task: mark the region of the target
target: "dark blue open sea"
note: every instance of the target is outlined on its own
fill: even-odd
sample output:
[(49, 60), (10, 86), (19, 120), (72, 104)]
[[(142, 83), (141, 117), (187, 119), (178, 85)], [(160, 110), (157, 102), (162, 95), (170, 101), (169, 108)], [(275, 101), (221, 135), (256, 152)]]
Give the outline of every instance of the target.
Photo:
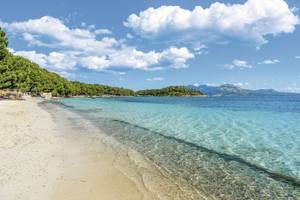
[(62, 104), (93, 122), (104, 130), (106, 134), (110, 135), (120, 142), (131, 147), (144, 155), (159, 166), (167, 170), (171, 176), (177, 177), (188, 182), (193, 187), (203, 193), (219, 199), (300, 199), (300, 95), (289, 94), (291, 95), (264, 96), (196, 97), (134, 97), (106, 98), (69, 98), (57, 100)]

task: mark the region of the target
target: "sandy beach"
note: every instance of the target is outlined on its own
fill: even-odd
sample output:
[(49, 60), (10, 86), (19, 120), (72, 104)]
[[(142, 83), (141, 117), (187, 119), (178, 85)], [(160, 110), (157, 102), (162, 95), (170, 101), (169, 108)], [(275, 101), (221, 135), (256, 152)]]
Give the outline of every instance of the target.
[(0, 199), (6, 200), (27, 199), (47, 199), (53, 190), (53, 184), (61, 174), (61, 166), (63, 159), (60, 152), (63, 150), (65, 143), (56, 134), (55, 126), (50, 119), (49, 115), (37, 106), (37, 102), (32, 99), (25, 101), (0, 101), (0, 115), (1, 119), (0, 124), (0, 158), (1, 162), (0, 171)]
[(61, 114), (62, 110), (54, 107), (48, 112), (37, 104), (40, 100), (29, 98), (25, 101), (0, 101), (0, 163), (0, 200), (6, 200), (29, 199), (31, 200), (42, 199), (70, 200), (95, 199), (111, 200), (166, 199), (204, 199), (201, 195), (187, 187), (179, 185), (137, 153), (128, 149), (117, 143), (112, 139), (99, 134), (99, 130), (93, 128), (91, 124), (70, 113)]

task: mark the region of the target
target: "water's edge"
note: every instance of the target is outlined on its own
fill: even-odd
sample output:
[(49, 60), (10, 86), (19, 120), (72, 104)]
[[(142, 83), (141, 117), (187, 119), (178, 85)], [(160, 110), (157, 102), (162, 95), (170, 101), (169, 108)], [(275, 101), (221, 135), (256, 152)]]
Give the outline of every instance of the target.
[[(173, 200), (204, 200), (215, 199), (212, 195), (201, 193), (195, 188), (184, 180), (179, 179), (176, 177), (170, 176), (169, 172), (165, 168), (158, 165), (146, 156), (141, 155), (139, 151), (137, 151), (133, 148), (126, 145), (115, 139), (111, 134), (107, 134), (103, 131), (102, 127), (95, 126), (96, 125), (94, 121), (87, 118), (74, 110), (70, 109), (72, 107), (54, 103), (56, 102), (43, 101), (38, 105), (51, 114), (54, 119), (59, 120), (65, 117), (66, 119), (59, 123), (64, 126), (63, 123), (75, 123), (73, 128), (84, 134), (87, 132), (94, 134), (95, 133), (101, 136), (103, 142), (115, 150), (117, 154), (122, 155), (116, 159), (114, 165), (117, 169), (134, 182), (140, 182), (136, 180), (142, 180), (142, 186), (137, 186), (142, 190), (146, 189), (151, 195), (144, 194), (144, 199)], [(91, 128), (86, 123), (91, 123), (93, 130), (87, 130)], [(136, 170), (133, 174), (129, 171)], [(139, 177), (135, 177), (137, 173)], [(96, 127), (97, 131), (93, 129)], [(65, 112), (68, 112), (67, 116)], [(57, 115), (61, 115), (58, 118)], [(140, 187), (146, 187), (143, 189)]]
[(106, 134), (111, 136), (121, 143), (126, 145), (142, 154), (158, 166), (168, 171), (172, 176), (177, 177), (187, 182), (202, 193), (207, 194), (211, 194), (220, 199), (244, 199), (248, 198), (259, 199), (300, 199), (300, 183), (297, 179), (274, 172), (268, 170), (260, 166), (251, 163), (239, 157), (222, 153), (175, 138), (170, 136), (166, 136), (156, 132), (151, 131), (146, 128), (142, 127), (120, 120), (99, 118), (95, 119), (86, 113), (78, 111), (72, 106), (68, 106), (62, 103), (53, 103), (77, 113), (90, 121), (103, 130)]

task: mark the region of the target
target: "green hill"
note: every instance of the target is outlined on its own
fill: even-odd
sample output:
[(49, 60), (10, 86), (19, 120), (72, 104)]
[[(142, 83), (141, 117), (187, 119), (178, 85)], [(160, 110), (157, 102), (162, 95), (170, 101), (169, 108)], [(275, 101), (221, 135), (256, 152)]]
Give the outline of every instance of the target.
[(168, 87), (160, 89), (151, 89), (138, 91), (137, 90), (136, 95), (143, 96), (200, 96), (205, 95), (199, 91), (198, 91), (191, 89), (188, 88), (184, 86), (171, 86), (169, 87)]
[(183, 86), (172, 86), (160, 89), (143, 90), (135, 92), (129, 89), (114, 87), (103, 85), (82, 83), (77, 81), (73, 82), (66, 79), (53, 72), (50, 72), (25, 58), (11, 54), (7, 48), (8, 44), (8, 40), (4, 32), (0, 26), (0, 90), (7, 89), (16, 89), (22, 92), (30, 93), (33, 95), (38, 95), (43, 92), (52, 93), (52, 96), (58, 97), (79, 96), (135, 96), (133, 95), (142, 96), (199, 96), (204, 94), (200, 92)]
[(120, 96), (129, 96), (134, 95), (134, 91), (127, 89), (95, 84), (89, 84), (77, 82), (71, 82), (55, 73), (50, 72), (25, 58), (19, 56), (15, 56), (8, 52), (7, 45), (8, 47), (8, 40), (4, 32), (0, 26), (0, 89), (17, 89), (22, 92), (27, 92), (33, 94), (38, 94), (44, 92), (51, 92), (53, 96), (78, 96), (76, 95), (95, 96), (111, 95)]

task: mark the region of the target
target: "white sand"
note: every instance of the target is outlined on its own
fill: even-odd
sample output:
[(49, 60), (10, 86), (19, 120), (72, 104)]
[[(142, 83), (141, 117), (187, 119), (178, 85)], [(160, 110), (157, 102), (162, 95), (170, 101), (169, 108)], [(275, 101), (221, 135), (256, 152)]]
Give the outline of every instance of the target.
[(38, 107), (36, 101), (30, 99), (26, 101), (0, 101), (0, 164), (0, 200), (13, 200), (20, 199), (33, 200), (48, 199), (53, 189), (53, 184), (60, 175), (61, 171), (60, 166), (63, 159), (56, 159), (64, 147), (64, 142), (55, 135), (55, 126), (51, 120), (49, 114)]
[[(52, 114), (39, 107), (36, 99), (29, 98), (25, 101), (0, 101), (0, 200), (45, 200), (50, 199), (63, 200), (137, 200), (164, 199), (168, 200), (185, 199), (202, 199), (201, 195), (194, 191), (190, 191), (188, 187), (180, 186), (171, 180), (139, 154), (130, 150), (115, 142), (110, 138), (91, 133), (83, 133), (79, 128), (86, 125), (77, 123), (77, 127), (68, 127), (67, 116), (56, 118), (52, 115), (59, 115), (55, 110)], [(181, 191), (189, 191), (184, 195)]]

